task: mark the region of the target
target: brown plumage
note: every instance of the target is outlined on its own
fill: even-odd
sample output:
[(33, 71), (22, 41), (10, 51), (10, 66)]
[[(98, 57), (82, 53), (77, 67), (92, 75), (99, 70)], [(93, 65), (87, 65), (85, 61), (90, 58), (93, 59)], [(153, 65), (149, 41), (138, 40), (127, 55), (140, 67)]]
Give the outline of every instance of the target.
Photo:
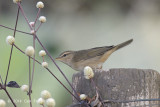
[(74, 69), (80, 71), (82, 71), (85, 66), (89, 66), (94, 69), (98, 69), (102, 68), (103, 63), (104, 63), (113, 52), (129, 44), (134, 40), (132, 39), (131, 39), (127, 41), (115, 46), (110, 46), (98, 47), (84, 50), (74, 51), (66, 51), (61, 54), (60, 55), (57, 59), (56, 57), (56, 59), (68, 65)]

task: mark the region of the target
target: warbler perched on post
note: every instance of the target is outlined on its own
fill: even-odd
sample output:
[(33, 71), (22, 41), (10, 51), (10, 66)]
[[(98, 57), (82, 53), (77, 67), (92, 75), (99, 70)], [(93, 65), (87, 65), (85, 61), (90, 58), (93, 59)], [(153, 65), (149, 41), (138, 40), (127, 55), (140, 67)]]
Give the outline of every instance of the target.
[(101, 69), (103, 64), (113, 52), (129, 44), (134, 40), (132, 39), (131, 39), (127, 41), (122, 43), (115, 46), (114, 45), (110, 46), (98, 47), (84, 50), (74, 51), (66, 51), (60, 54), (59, 57), (56, 58), (56, 60), (58, 60), (66, 64), (75, 70), (79, 71), (83, 71), (84, 67), (89, 66), (93, 69)]

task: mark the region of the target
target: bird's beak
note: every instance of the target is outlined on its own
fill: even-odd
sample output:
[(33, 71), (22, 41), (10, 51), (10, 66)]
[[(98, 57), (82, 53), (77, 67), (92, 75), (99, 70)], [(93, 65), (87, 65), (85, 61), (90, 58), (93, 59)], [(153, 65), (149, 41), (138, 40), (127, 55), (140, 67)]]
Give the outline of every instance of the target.
[(60, 57), (57, 57), (56, 60), (60, 60)]

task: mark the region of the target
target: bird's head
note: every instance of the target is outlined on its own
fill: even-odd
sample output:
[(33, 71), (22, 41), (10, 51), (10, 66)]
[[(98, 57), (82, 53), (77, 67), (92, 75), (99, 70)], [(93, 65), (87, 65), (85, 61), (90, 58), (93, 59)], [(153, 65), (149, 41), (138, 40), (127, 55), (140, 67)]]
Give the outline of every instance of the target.
[(60, 56), (55, 59), (59, 61), (60, 61), (70, 66), (72, 62), (72, 59), (74, 55), (74, 51), (66, 51), (62, 53), (59, 55)]

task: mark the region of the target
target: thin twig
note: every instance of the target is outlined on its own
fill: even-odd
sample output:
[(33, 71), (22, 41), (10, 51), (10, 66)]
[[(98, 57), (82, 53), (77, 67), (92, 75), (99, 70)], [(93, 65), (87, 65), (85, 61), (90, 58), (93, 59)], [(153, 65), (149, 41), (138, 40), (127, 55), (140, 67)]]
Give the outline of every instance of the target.
[(3, 81), (1, 75), (0, 76), (0, 77), (2, 85), (3, 85)]
[(31, 93), (28, 93), (30, 105), (30, 107), (32, 107), (31, 95)]
[[(56, 63), (52, 57), (47, 50), (43, 45), (39, 39), (36, 35), (34, 35), (40, 44), (46, 52), (49, 57), (50, 57), (52, 61), (56, 66), (61, 73), (64, 77), (72, 89), (75, 93), (77, 97), (77, 99), (79, 99), (78, 101), (80, 101), (78, 94), (77, 93), (67, 78), (63, 72)], [(31, 30), (32, 30), (32, 27), (31, 27), (27, 18), (20, 3), (17, 3), (20, 8), (21, 12), (25, 19)], [(31, 81), (31, 89), (32, 87), (32, 83), (33, 79)], [(34, 57), (33, 61), (35, 59)], [(32, 73), (32, 78), (33, 76), (33, 75)], [(31, 72), (33, 73), (35, 72)]]
[[(5, 82), (5, 87), (6, 85), (6, 84), (8, 76), (10, 65), (11, 60), (12, 56), (13, 49), (13, 45), (12, 44), (11, 48), (9, 61), (8, 66), (6, 77)], [(18, 7), (17, 15), (15, 27), (13, 37), (15, 37), (17, 25), (18, 24), (18, 20), (20, 7)]]
[(48, 51), (43, 45), (37, 36), (36, 37), (36, 38), (39, 43), (45, 51), (55, 65), (64, 77), (74, 92), (79, 100), (77, 101), (80, 101), (79, 97), (76, 91), (71, 84), (63, 72), (57, 64), (49, 53)]
[[(74, 98), (78, 100), (76, 96), (62, 83), (51, 71), (49, 68), (44, 68), (58, 81), (70, 94), (74, 97), (76, 97)], [(26, 53), (19, 48), (19, 47), (14, 44), (15, 48), (17, 49), (24, 54)], [(41, 63), (37, 60), (35, 59), (36, 62), (41, 65)], [(29, 57), (32, 59), (33, 59), (33, 57)]]
[[(35, 53), (33, 56), (33, 67), (31, 80), (29, 91), (30, 93), (32, 91), (32, 87), (34, 75), (35, 69)], [(35, 34), (33, 37), (33, 47), (35, 51)]]
[(31, 30), (33, 28), (31, 27), (27, 18), (22, 7), (20, 3), (19, 2), (17, 3), (20, 8), (21, 12), (25, 19), (27, 23)]
[[(30, 90), (31, 79), (31, 68), (30, 64), (31, 66), (30, 56), (28, 57), (29, 59), (29, 87)], [(32, 92), (29, 90), (29, 94)]]
[(6, 93), (9, 98), (14, 106), (15, 107), (16, 107), (16, 105), (13, 100), (9, 93), (8, 92), (6, 88), (3, 88), (3, 89)]
[(100, 99), (100, 103), (101, 102), (103, 107), (105, 107), (104, 103), (102, 102), (102, 98), (100, 94), (94, 81), (92, 77), (91, 80), (96, 90), (99, 95)]
[(41, 9), (39, 7), (39, 10), (38, 10), (36, 18), (34, 22), (34, 29), (35, 31), (35, 26), (40, 13)]
[[(24, 54), (26, 53), (19, 48), (19, 47), (14, 44), (14, 47)], [(41, 63), (37, 60), (35, 59), (36, 62), (41, 65)], [(31, 57), (29, 58), (33, 59), (35, 58)], [(27, 56), (29, 57), (28, 54)]]
[(38, 27), (35, 31), (37, 32), (41, 26), (42, 24), (41, 22)]
[[(33, 34), (22, 31), (18, 30), (17, 30), (15, 31), (22, 33), (29, 35), (31, 35)], [(2, 27), (10, 30), (14, 30), (16, 29), (13, 29), (9, 27), (2, 25), (0, 25), (0, 27)]]
[[(35, 69), (35, 55), (34, 53), (33, 60), (33, 67), (31, 81), (29, 91), (30, 93), (32, 89), (32, 87), (33, 81)], [(34, 30), (33, 29), (29, 23), (27, 16), (26, 16), (20, 3), (18, 3), (18, 5), (20, 8), (21, 12), (25, 19), (27, 23), (30, 28), (30, 30)], [(35, 50), (35, 37), (36, 35), (34, 33), (33, 38), (33, 47)]]
[(4, 86), (5, 85), (6, 87), (6, 84), (8, 76), (10, 65), (11, 60), (12, 56), (13, 49), (13, 45), (12, 44), (11, 48), (9, 60), (7, 71), (5, 82)]

